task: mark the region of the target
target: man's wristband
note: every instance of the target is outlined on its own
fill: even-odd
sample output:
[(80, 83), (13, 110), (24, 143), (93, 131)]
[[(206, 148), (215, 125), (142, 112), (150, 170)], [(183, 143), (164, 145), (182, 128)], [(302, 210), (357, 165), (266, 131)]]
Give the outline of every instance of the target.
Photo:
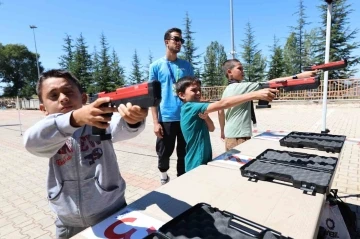
[(298, 79), (297, 75), (295, 75), (291, 78), (294, 79)]

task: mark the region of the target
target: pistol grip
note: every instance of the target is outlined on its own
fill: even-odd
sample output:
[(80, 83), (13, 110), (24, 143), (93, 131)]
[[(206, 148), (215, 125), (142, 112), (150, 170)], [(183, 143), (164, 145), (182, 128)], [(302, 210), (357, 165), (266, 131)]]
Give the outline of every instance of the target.
[[(109, 140), (111, 139), (111, 135), (109, 132), (107, 135), (106, 130), (107, 129), (101, 129), (94, 126), (92, 126), (92, 134), (90, 135), (90, 139), (93, 141), (98, 141)], [(112, 104), (110, 103), (105, 103), (100, 106), (101, 107), (106, 107)], [(109, 113), (104, 115), (111, 117), (113, 114), (111, 113)]]
[(101, 129), (94, 126), (92, 126), (92, 135), (90, 135), (90, 140), (94, 141), (98, 141), (109, 140), (111, 139), (111, 134), (107, 133), (109, 134), (106, 133), (106, 129)]

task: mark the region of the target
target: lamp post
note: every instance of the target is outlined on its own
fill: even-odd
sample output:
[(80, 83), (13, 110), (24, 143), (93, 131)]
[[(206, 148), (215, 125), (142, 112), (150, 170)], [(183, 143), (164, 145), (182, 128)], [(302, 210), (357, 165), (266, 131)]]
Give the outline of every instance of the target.
[(230, 20), (231, 36), (231, 50), (230, 54), (231, 54), (233, 59), (235, 59), (235, 52), (236, 54), (234, 47), (234, 32), (233, 15), (233, 2), (234, 1), (230, 0)]
[(37, 68), (38, 74), (38, 78), (40, 78), (40, 72), (39, 67), (38, 56), (36, 43), (35, 32), (35, 30), (33, 29), (38, 28), (34, 25), (30, 25), (29, 27), (33, 30), (34, 41), (35, 45), (36, 57)]
[[(331, 30), (332, 10), (332, 4), (333, 0), (326, 0), (324, 1), (328, 4), (327, 13), (327, 17), (326, 38), (325, 59), (325, 63), (328, 63), (329, 61), (330, 46)], [(327, 103), (328, 83), (328, 71), (324, 71), (324, 75), (323, 88), (324, 86), (323, 93), (323, 101), (322, 122), (322, 128), (321, 133), (326, 133), (330, 132), (330, 130), (326, 128), (326, 123), (327, 107)]]

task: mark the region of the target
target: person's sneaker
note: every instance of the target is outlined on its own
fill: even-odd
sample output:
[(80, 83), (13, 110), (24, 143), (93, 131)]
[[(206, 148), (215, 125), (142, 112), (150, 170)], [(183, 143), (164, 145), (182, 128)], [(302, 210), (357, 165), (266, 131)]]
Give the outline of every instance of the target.
[(166, 179), (161, 179), (161, 184), (163, 185), (169, 182), (170, 180), (170, 178), (168, 174)]

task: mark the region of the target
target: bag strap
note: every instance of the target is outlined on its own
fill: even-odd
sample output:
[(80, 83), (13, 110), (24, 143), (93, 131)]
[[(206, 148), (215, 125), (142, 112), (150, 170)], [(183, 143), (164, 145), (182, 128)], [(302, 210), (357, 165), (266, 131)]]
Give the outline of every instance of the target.
[(344, 203), (341, 199), (337, 194), (338, 193), (338, 189), (331, 189), (329, 194), (327, 197), (327, 199), (332, 206), (337, 205), (342, 216), (347, 229), (350, 235), (351, 236), (352, 236), (356, 235), (357, 221), (357, 217), (356, 213), (352, 211), (348, 204)]
[(176, 78), (175, 80), (174, 74), (170, 65), (169, 61), (167, 61), (167, 65), (170, 73), (170, 75), (172, 79), (174, 84), (176, 83)]

